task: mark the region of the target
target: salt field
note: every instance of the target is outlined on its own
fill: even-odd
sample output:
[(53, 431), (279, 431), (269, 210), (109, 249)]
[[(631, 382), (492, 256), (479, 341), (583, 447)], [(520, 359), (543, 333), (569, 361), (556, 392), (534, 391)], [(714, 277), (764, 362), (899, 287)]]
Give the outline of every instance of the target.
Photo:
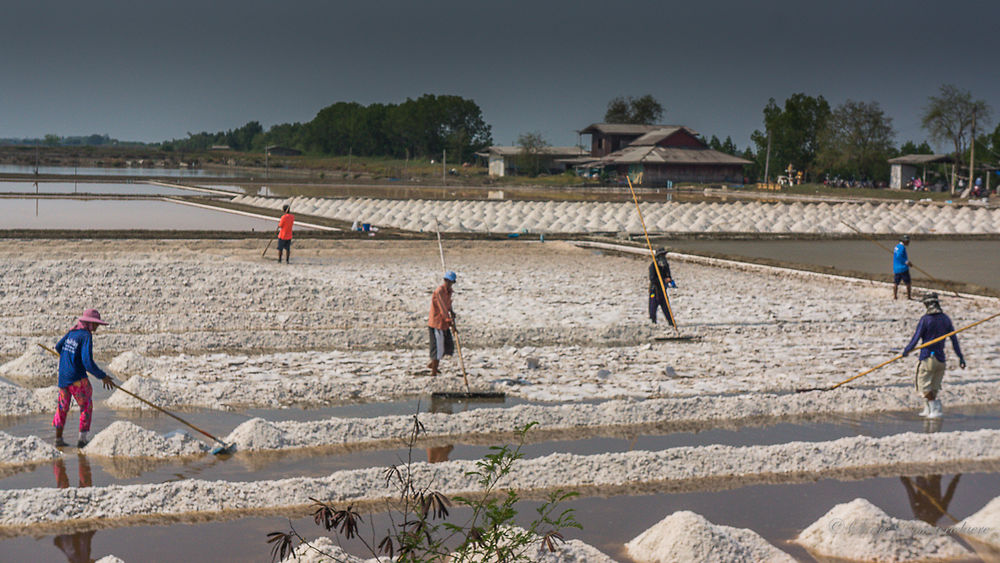
[[(537, 421), (507, 484), (522, 493), (524, 511), (555, 486), (581, 492), (573, 502), (585, 530), (565, 533), (576, 541), (561, 560), (712, 560), (705, 546), (724, 548), (717, 560), (807, 560), (813, 557), (868, 557), (894, 552), (892, 541), (846, 544), (810, 532), (846, 510), (860, 521), (892, 522), (911, 530), (899, 476), (965, 475), (949, 514), (985, 529), (996, 515), (987, 502), (1000, 494), (1000, 400), (994, 391), (1000, 369), (995, 326), (988, 323), (960, 335), (969, 367), (959, 370), (950, 354), (941, 425), (928, 427), (915, 413), (922, 404), (912, 389), (913, 358), (901, 360), (836, 391), (795, 391), (830, 386), (894, 356), (907, 341), (924, 308), (918, 301), (892, 300), (888, 284), (670, 254), (677, 287), (669, 296), (686, 342), (656, 340), (675, 332), (646, 318), (646, 261), (559, 242), (444, 242), (448, 267), (459, 272), (455, 298), (466, 368), (471, 388), (503, 394), (506, 400), (473, 408), (425, 404), (430, 392), (464, 390), (457, 360), (447, 359), (442, 377), (425, 378), (427, 306), (441, 267), (436, 241), (299, 240), (289, 266), (261, 258), (261, 241), (27, 241), (1, 250), (0, 302), (10, 321), (0, 328), (0, 405), (6, 414), (0, 427), (0, 560), (48, 553), (66, 541), (85, 542), (93, 559), (113, 554), (126, 561), (151, 559), (176, 533), (191, 545), (234, 537), (250, 544), (227, 555), (175, 552), (190, 561), (267, 560), (265, 534), (294, 523), (307, 538), (321, 535), (305, 518), (310, 496), (371, 507), (385, 497), (382, 469), (405, 451), (399, 443), (417, 409), (425, 427), (414, 470), (448, 494), (476, 492), (466, 473), (490, 445), (511, 440), (517, 425)], [(52, 448), (50, 428), (55, 364), (36, 344), (54, 345), (83, 307), (97, 307), (112, 324), (94, 335), (96, 357), (127, 389), (191, 419), (236, 448), (234, 456), (212, 456), (212, 441), (154, 412), (121, 392), (98, 391), (91, 442), (85, 448)], [(997, 312), (996, 298), (942, 295), (942, 306), (959, 327)], [(962, 541), (926, 549), (975, 561), (996, 539), (984, 532), (976, 549)], [(762, 491), (774, 499), (775, 523), (754, 522), (752, 500)], [(66, 436), (75, 442), (75, 407)], [(790, 508), (808, 498), (808, 510)]]
[[(647, 229), (659, 233), (706, 233), (719, 232), (750, 233), (849, 234), (854, 232), (845, 222), (866, 233), (891, 233), (980, 234), (1000, 232), (1000, 209), (968, 205), (953, 205), (914, 201), (841, 203), (819, 202), (772, 203), (750, 202), (644, 203), (640, 205)], [(232, 202), (278, 210), (288, 202), (296, 212), (344, 221), (364, 223), (413, 231), (434, 231), (438, 224), (444, 232), (537, 233), (642, 232), (642, 224), (631, 202), (483, 201), (388, 200), (352, 197), (343, 199), (298, 197), (288, 199), (238, 195)]]

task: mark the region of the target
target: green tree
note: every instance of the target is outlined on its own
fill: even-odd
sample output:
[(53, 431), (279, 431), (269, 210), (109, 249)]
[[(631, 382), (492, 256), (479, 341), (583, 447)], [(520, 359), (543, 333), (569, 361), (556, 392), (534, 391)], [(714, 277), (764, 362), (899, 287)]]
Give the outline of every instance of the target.
[(848, 100), (836, 108), (830, 116), (820, 138), (820, 148), (817, 157), (817, 164), (833, 174), (862, 179), (879, 180), (888, 178), (888, 165), (887, 160), (894, 151), (894, 132), (891, 118), (887, 117), (877, 102), (860, 102)]
[(644, 124), (654, 124), (660, 120), (664, 112), (663, 106), (651, 95), (648, 94), (637, 98), (619, 96), (609, 101), (604, 119), (605, 123)]
[(540, 132), (530, 132), (519, 135), (517, 139), (517, 144), (522, 148), (518, 158), (518, 168), (527, 171), (532, 176), (536, 176), (540, 173), (545, 156), (544, 153), (549, 144), (543, 137)]
[[(985, 100), (974, 100), (970, 92), (949, 84), (940, 85), (939, 95), (929, 97), (929, 102), (921, 117), (922, 125), (928, 132), (932, 140), (938, 142), (952, 142), (956, 161), (961, 161), (970, 140), (974, 135), (973, 127), (975, 122), (977, 128), (985, 131), (990, 121), (992, 110)], [(955, 179), (953, 173), (951, 181), (951, 193), (955, 192)]]
[(61, 140), (61, 136), (54, 134), (46, 134), (44, 137), (43, 144), (50, 147), (54, 147), (59, 145)]
[(771, 98), (763, 110), (765, 131), (755, 130), (751, 135), (751, 140), (756, 146), (759, 166), (763, 171), (768, 150), (768, 138), (770, 134), (770, 175), (790, 164), (796, 169), (814, 173), (820, 134), (826, 127), (827, 121), (831, 114), (829, 103), (821, 96), (814, 97), (801, 93), (796, 93), (785, 100), (783, 108), (777, 105), (775, 99)]
[(913, 141), (907, 141), (902, 144), (897, 152), (898, 155), (921, 154), (934, 154), (934, 152), (928, 143), (925, 140), (918, 145)]

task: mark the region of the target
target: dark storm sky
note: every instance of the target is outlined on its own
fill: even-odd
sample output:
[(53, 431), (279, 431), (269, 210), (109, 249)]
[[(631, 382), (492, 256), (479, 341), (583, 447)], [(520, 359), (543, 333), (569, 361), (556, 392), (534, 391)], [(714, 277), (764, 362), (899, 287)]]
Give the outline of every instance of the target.
[(761, 110), (771, 96), (780, 102), (794, 91), (824, 96), (834, 105), (849, 99), (880, 102), (896, 127), (899, 141), (925, 139), (918, 113), (941, 83), (955, 83), (1000, 110), (1000, 2), (886, 1), (671, 2), (663, 1), (381, 1), (174, 1), (168, 2), (36, 0), (5, 4), (0, 21), (0, 137), (105, 133), (120, 139), (152, 141), (183, 137), (189, 132), (226, 130), (256, 119), (267, 128), (275, 123), (310, 120), (319, 109), (336, 101), (397, 102), (426, 93), (462, 95), (479, 103), (499, 145), (512, 143), (520, 133), (539, 130), (550, 144), (574, 144), (577, 130), (602, 119), (608, 100), (617, 95), (653, 94), (667, 109), (663, 122), (689, 125), (706, 135), (730, 136), (743, 148), (752, 130), (761, 127)]

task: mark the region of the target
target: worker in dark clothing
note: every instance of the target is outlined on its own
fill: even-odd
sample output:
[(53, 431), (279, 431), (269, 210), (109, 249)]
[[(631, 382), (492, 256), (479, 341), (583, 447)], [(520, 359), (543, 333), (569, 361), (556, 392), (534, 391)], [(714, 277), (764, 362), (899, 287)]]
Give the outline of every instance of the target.
[[(915, 383), (917, 390), (926, 400), (926, 405), (920, 416), (931, 418), (940, 418), (943, 414), (941, 402), (937, 397), (945, 370), (945, 339), (920, 350), (919, 360)], [(927, 314), (921, 317), (914, 335), (901, 353), (904, 358), (918, 345), (918, 341), (928, 342), (955, 330), (951, 320), (941, 309), (937, 294), (932, 293), (923, 299)], [(965, 368), (966, 364), (956, 335), (952, 334), (950, 339), (961, 368)]]
[[(677, 287), (671, 276), (670, 268), (667, 259), (667, 250), (661, 247), (656, 251), (654, 262), (649, 265), (649, 299), (648, 310), (651, 321), (655, 324), (657, 320), (657, 308), (661, 308), (668, 323), (674, 327), (673, 320), (668, 308), (667, 300), (662, 287)], [(661, 287), (661, 277), (663, 285)]]

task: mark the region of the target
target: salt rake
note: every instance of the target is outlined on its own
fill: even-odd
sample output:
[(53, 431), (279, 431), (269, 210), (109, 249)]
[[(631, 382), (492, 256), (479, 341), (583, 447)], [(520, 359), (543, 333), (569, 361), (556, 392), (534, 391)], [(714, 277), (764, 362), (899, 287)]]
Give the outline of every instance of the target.
[(652, 258), (660, 287), (666, 303), (671, 323), (675, 330), (675, 335), (671, 336), (658, 336), (654, 337), (654, 341), (672, 341), (689, 342), (698, 340), (698, 336), (688, 335), (681, 335), (673, 314), (669, 298), (667, 294), (665, 284), (659, 269), (655, 264), (656, 260), (656, 255), (652, 247), (642, 213), (638, 203), (636, 194), (631, 183), (630, 177), (626, 174), (628, 184), (643, 230), (644, 236)]
[[(214, 455), (227, 454), (232, 454), (235, 450), (237, 444), (227, 444), (218, 438), (207, 432), (188, 422), (176, 415), (144, 399), (125, 389), (113, 381), (110, 381), (111, 385), (116, 389), (157, 410), (167, 415), (210, 438), (219, 444), (212, 449), (210, 453)], [(56, 356), (60, 356), (55, 350), (39, 343), (38, 346)]]
[[(797, 393), (819, 391), (831, 391), (846, 384), (903, 358), (902, 353), (878, 365), (830, 387), (799, 388), (795, 390)], [(1000, 311), (984, 319), (977, 321), (959, 329), (955, 330), (915, 347), (914, 351), (924, 348), (971, 328), (1000, 316)]]

